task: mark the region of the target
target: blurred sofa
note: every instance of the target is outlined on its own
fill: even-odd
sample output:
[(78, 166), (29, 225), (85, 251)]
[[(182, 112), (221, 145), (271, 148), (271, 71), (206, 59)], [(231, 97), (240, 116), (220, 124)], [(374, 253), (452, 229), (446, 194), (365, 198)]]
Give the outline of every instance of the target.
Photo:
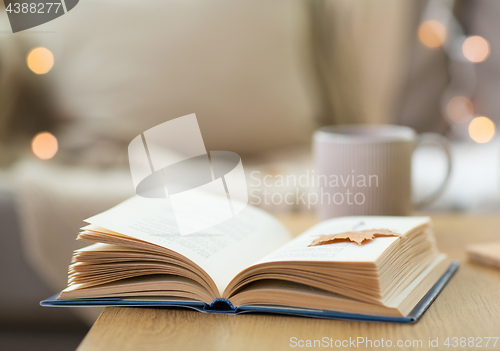
[(15, 195), (12, 190), (6, 188), (7, 182), (3, 181), (3, 187), (0, 191), (0, 222), (2, 226), (0, 233), (0, 343), (1, 350), (62, 350), (75, 349), (88, 330), (88, 325), (70, 311), (66, 309), (44, 309), (38, 305), (41, 298), (53, 295), (54, 289), (38, 273), (27, 257), (21, 236), (20, 224), (15, 202)]

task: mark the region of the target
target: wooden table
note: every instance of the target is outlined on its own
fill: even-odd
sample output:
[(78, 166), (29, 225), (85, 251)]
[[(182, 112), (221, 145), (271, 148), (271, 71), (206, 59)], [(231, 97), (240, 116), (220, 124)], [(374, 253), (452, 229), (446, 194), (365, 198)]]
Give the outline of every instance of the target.
[[(460, 337), (473, 337), (475, 346), (483, 337), (480, 350), (500, 350), (500, 340), (492, 347), (495, 340), (491, 339), (487, 348), (485, 337), (500, 337), (500, 271), (467, 262), (465, 258), (465, 245), (470, 243), (500, 240), (500, 216), (485, 216), (477, 217), (458, 215), (433, 215), (439, 248), (453, 257), (461, 260), (461, 267), (437, 299), (417, 324), (409, 325), (382, 323), (352, 322), (266, 315), (244, 315), (236, 316), (203, 314), (196, 311), (146, 308), (105, 308), (99, 318), (81, 344), (78, 350), (271, 350), (292, 349), (291, 337), (295, 342), (325, 338), (342, 341), (360, 337), (381, 341), (386, 345), (389, 339), (395, 345), (399, 339), (407, 345), (406, 349), (429, 349), (429, 341), (438, 338), (439, 346), (436, 350), (451, 349), (477, 349), (469, 344), (460, 348)], [(281, 218), (294, 234), (298, 234), (314, 224), (314, 218), (305, 216), (292, 216)], [(453, 346), (453, 337), (458, 337), (458, 348)], [(443, 345), (448, 337), (451, 347)], [(363, 343), (357, 349), (366, 349)]]

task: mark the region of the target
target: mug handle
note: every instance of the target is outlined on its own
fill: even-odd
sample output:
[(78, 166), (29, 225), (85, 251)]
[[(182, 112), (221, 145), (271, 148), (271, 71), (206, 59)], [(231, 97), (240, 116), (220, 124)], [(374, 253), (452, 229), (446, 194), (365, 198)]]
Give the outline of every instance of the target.
[(436, 146), (442, 150), (446, 156), (447, 160), (447, 173), (445, 177), (439, 187), (433, 192), (418, 202), (414, 204), (415, 208), (419, 210), (425, 207), (431, 203), (439, 197), (445, 189), (450, 177), (452, 169), (452, 163), (451, 154), (448, 141), (445, 137), (439, 134), (435, 133), (425, 133), (418, 136), (416, 148), (420, 147), (424, 145), (429, 145)]

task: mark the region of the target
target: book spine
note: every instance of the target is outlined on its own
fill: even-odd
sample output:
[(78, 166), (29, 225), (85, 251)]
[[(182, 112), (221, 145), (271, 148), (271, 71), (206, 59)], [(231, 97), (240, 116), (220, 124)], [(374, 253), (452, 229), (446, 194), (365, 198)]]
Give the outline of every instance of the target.
[(226, 299), (216, 299), (209, 305), (205, 305), (203, 309), (208, 312), (219, 313), (227, 313), (236, 312), (236, 308), (232, 305), (230, 301)]

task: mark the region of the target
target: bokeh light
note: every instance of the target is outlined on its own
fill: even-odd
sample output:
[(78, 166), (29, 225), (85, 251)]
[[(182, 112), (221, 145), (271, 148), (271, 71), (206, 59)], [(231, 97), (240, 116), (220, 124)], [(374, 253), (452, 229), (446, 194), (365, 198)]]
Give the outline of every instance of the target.
[(484, 38), (480, 36), (469, 36), (464, 42), (462, 46), (462, 50), (465, 57), (470, 61), (476, 63), (484, 61), (489, 56), (490, 52), (490, 45), (488, 41)]
[(42, 47), (37, 47), (29, 52), (27, 58), (27, 64), (30, 70), (37, 74), (45, 74), (50, 71), (54, 64), (54, 57), (51, 51), (46, 48)]
[(445, 26), (441, 22), (434, 20), (427, 20), (422, 23), (419, 27), (418, 32), (418, 37), (422, 44), (430, 48), (436, 48), (442, 45), (446, 39), (447, 34)]
[(473, 105), (471, 101), (467, 97), (463, 96), (456, 96), (451, 99), (448, 103), (446, 107), (447, 115), (450, 120), (456, 123), (461, 124), (467, 122), (472, 118), (473, 112)]
[(36, 134), (32, 141), (32, 149), (34, 154), (39, 158), (44, 160), (52, 158), (57, 153), (58, 149), (58, 144), (57, 140), (54, 135), (48, 132), (43, 132)]
[(490, 141), (495, 135), (496, 131), (496, 127), (493, 121), (486, 117), (482, 116), (481, 117), (477, 117), (472, 120), (469, 126), (469, 135), (475, 142), (480, 143), (486, 143)]

